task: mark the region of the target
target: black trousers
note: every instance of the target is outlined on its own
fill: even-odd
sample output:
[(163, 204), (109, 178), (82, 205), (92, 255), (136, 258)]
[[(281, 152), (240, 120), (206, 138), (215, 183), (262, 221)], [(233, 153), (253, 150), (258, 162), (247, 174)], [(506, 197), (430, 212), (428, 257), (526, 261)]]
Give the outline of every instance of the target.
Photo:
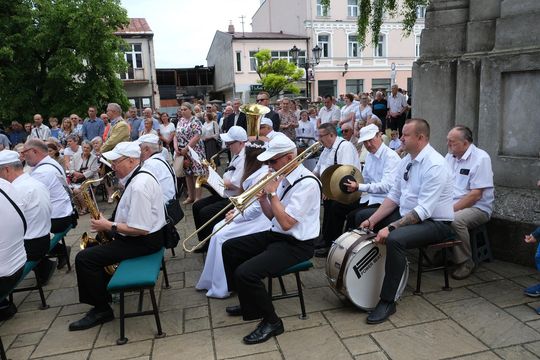
[[(382, 287), (380, 297), (383, 301), (393, 302), (395, 298), (402, 276), (406, 266), (406, 249), (412, 249), (431, 244), (447, 241), (454, 238), (455, 234), (450, 226), (450, 222), (436, 221), (430, 219), (426, 219), (421, 223), (398, 228), (391, 232), (386, 240), (386, 244), (387, 256), (385, 264), (385, 276)], [(374, 230), (377, 231), (387, 226), (391, 223), (401, 218), (398, 208), (375, 226)], [(374, 213), (376, 209), (367, 209), (359, 213), (365, 217), (356, 220), (362, 222)]]
[(244, 320), (252, 320), (262, 318), (268, 319), (276, 314), (270, 297), (261, 279), (277, 274), (291, 266), (311, 258), (314, 251), (313, 240), (300, 241), (289, 235), (269, 231), (265, 231), (228, 240), (223, 244), (222, 251), (228, 286), (229, 290), (237, 291)]
[[(220, 211), (229, 204), (229, 200), (216, 194), (202, 199), (194, 203), (192, 208), (195, 225), (197, 229), (207, 222)], [(225, 218), (225, 213), (224, 213), (213, 221), (197, 234), (200, 242), (211, 234), (214, 226), (220, 221)]]
[(72, 219), (72, 215), (70, 215), (65, 217), (59, 218), (55, 218), (51, 219), (51, 232), (54, 233), (58, 233), (62, 232), (66, 229), (67, 229), (69, 225), (71, 225), (73, 221)]
[(0, 301), (4, 299), (14, 288), (21, 277), (23, 273), (24, 268), (24, 264), (23, 266), (10, 276), (0, 277)]
[(47, 278), (49, 272), (53, 270), (52, 267), (52, 262), (44, 258), (47, 253), (48, 253), (50, 244), (50, 235), (48, 234), (42, 237), (33, 239), (25, 239), (24, 243), (25, 249), (27, 256), (27, 261), (39, 261), (39, 262), (35, 269), (37, 274), (42, 278)]
[(358, 228), (362, 222), (370, 216), (379, 208), (380, 204), (373, 204), (366, 207), (367, 203), (361, 205), (358, 209), (354, 210), (347, 214), (346, 218), (347, 222), (346, 225), (346, 229), (351, 229)]
[(343, 234), (343, 228), (348, 214), (361, 206), (357, 201), (351, 204), (343, 204), (333, 200), (324, 200), (323, 203), (324, 212), (323, 216), (322, 235), (323, 247), (330, 247), (337, 238)]
[(80, 302), (94, 306), (100, 309), (107, 308), (110, 296), (106, 289), (110, 277), (105, 271), (103, 267), (117, 263), (123, 260), (150, 254), (160, 250), (163, 246), (163, 235), (162, 230), (145, 236), (135, 237), (121, 237), (103, 245), (97, 245), (83, 250), (77, 254), (75, 262)]

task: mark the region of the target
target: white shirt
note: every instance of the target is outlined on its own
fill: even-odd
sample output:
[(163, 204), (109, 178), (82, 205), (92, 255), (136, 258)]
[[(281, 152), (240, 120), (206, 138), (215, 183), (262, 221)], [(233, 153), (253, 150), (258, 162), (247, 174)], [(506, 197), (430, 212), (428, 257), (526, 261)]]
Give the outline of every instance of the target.
[(160, 135), (166, 138), (167, 138), (171, 135), (170, 134), (175, 132), (176, 130), (176, 129), (173, 123), (170, 123), (166, 126), (162, 124), (159, 125)]
[(311, 138), (314, 140), (309, 139), (296, 139), (299, 140), (303, 140), (307, 141), (309, 140), (310, 143), (314, 141), (316, 133), (317, 133), (316, 128), (311, 121), (307, 120), (309, 121), (299, 121), (298, 123), (299, 127), (295, 129), (296, 131), (296, 137), (307, 138)]
[(360, 105), (356, 110), (356, 119), (359, 120), (363, 120), (367, 121), (369, 116), (371, 116), (373, 115), (371, 106), (368, 105), (363, 109), (360, 108)]
[(35, 179), (43, 183), (50, 192), (50, 196), (52, 208), (51, 218), (54, 219), (70, 216), (73, 210), (70, 198), (65, 187), (67, 185), (64, 171), (56, 161), (48, 156), (45, 156), (34, 168), (30, 175)]
[(390, 141), (388, 146), (393, 150), (396, 150), (400, 148), (402, 144), (399, 138), (395, 138), (397, 139), (393, 139)]
[(359, 184), (358, 190), (363, 192), (360, 203), (368, 202), (369, 205), (382, 203), (395, 182), (399, 163), (401, 159), (394, 150), (390, 150), (383, 142), (375, 154), (368, 153), (362, 173), (365, 184)]
[(356, 113), (358, 110), (358, 104), (357, 104), (353, 102), (349, 105), (346, 105), (342, 107), (340, 111), (341, 119), (345, 119), (349, 116), (351, 116), (348, 114), (354, 113), (355, 115), (352, 120), (353, 124), (356, 117), (357, 119)]
[(235, 196), (240, 194), (241, 192), (240, 188), (242, 184), (242, 177), (244, 172), (245, 154), (245, 148), (243, 148), (238, 155), (233, 155), (229, 167), (232, 170), (226, 171), (223, 175), (223, 181), (227, 180), (231, 182), (234, 186), (238, 188), (233, 190), (225, 190), (226, 197)]
[[(24, 227), (22, 219), (11, 203), (7, 199), (4, 195), (0, 193), (0, 216), (3, 220), (2, 231), (0, 231), (0, 277), (6, 277), (12, 275), (24, 265), (26, 261), (26, 253), (24, 245)], [(13, 185), (3, 179), (0, 179), (0, 187), (16, 204), (20, 204), (21, 202), (18, 192)]]
[(63, 151), (63, 155), (66, 156), (73, 156), (76, 154), (81, 154), (82, 152), (82, 146), (78, 146), (77, 150), (75, 151), (73, 151), (68, 145)]
[(27, 230), (24, 237), (27, 240), (36, 239), (50, 234), (51, 226), (51, 210), (52, 212), (49, 190), (40, 182), (29, 175), (24, 173), (12, 181), (12, 184), (20, 196), (21, 202), (19, 204), (27, 222)]
[[(153, 176), (143, 173), (134, 177), (125, 190), (119, 202), (115, 216), (115, 222), (124, 223), (131, 227), (147, 231), (153, 233), (161, 229), (166, 223), (163, 198), (160, 186)], [(127, 177), (128, 180), (133, 174), (134, 170)]]
[(322, 124), (330, 122), (339, 121), (341, 118), (341, 114), (340, 109), (335, 105), (331, 105), (333, 106), (329, 109), (325, 106), (324, 106), (319, 110), (318, 117), (320, 119), (320, 123)]
[[(336, 164), (345, 165), (351, 165), (359, 169), (361, 168), (358, 153), (352, 143), (337, 136), (331, 148), (324, 148), (316, 165), (313, 171), (313, 173), (319, 176), (329, 167)], [(336, 150), (337, 152), (337, 158), (336, 155)]]
[(294, 182), (302, 177), (314, 175), (301, 164), (281, 181), (277, 189), (276, 193), (285, 209), (286, 213), (298, 222), (286, 232), (282, 229), (275, 217), (272, 220), (272, 226), (271, 231), (292, 235), (295, 238), (300, 241), (313, 239), (319, 236), (320, 228), (320, 209), (321, 193), (319, 183), (314, 179), (307, 179), (298, 183), (287, 192), (282, 199), (282, 196), (288, 186), (294, 184)]
[(219, 125), (215, 121), (212, 121), (208, 122), (204, 122), (202, 125), (202, 132), (201, 137), (205, 137), (210, 136), (216, 139), (219, 137), (219, 133), (220, 133), (219, 129)]
[(162, 197), (165, 204), (170, 200), (174, 198), (175, 194), (175, 180), (172, 175), (170, 167), (164, 163), (168, 162), (163, 158), (162, 153), (153, 154), (153, 155), (143, 162), (142, 169), (151, 172), (155, 176), (158, 181), (161, 188)]
[(33, 139), (35, 138), (40, 139), (44, 141), (47, 141), (51, 136), (51, 132), (49, 127), (43, 124), (39, 127), (33, 127), (31, 131), (31, 133), (28, 137), (29, 139)]
[(448, 153), (445, 158), (449, 165), (454, 179), (453, 202), (454, 204), (464, 197), (468, 193), (472, 190), (477, 189), (483, 189), (482, 196), (473, 206), (487, 213), (491, 216), (494, 197), (493, 173), (492, 169), (490, 156), (483, 150), (478, 148), (473, 144), (471, 144), (460, 160)]
[(387, 100), (387, 104), (388, 108), (391, 112), (401, 112), (404, 108), (408, 106), (406, 98), (404, 95), (398, 92), (395, 97), (392, 95), (389, 96)]
[[(429, 218), (439, 221), (453, 221), (454, 217), (452, 195), (453, 185), (450, 170), (444, 158), (434, 149), (428, 143), (413, 161), (410, 154), (403, 158), (399, 164), (395, 182), (387, 197), (390, 200), (399, 206), (401, 217), (413, 210), (418, 214), (419, 218), (423, 221)], [(408, 174), (408, 181), (405, 180), (404, 175), (407, 171), (408, 164), (412, 164), (409, 169)]]

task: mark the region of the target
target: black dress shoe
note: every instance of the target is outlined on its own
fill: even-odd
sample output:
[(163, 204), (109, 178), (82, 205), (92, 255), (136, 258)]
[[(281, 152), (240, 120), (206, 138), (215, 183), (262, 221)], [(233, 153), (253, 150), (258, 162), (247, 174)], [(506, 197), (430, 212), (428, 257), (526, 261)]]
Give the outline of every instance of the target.
[(55, 260), (52, 261), (48, 259), (45, 258), (40, 261), (40, 263), (36, 269), (36, 276), (38, 277), (41, 284), (43, 286), (47, 285), (52, 277), (57, 266), (57, 261)]
[(320, 249), (315, 249), (314, 254), (315, 257), (327, 257), (327, 256), (329, 252), (329, 248), (318, 248)]
[(253, 332), (243, 338), (244, 343), (249, 345), (261, 343), (266, 341), (270, 339), (271, 337), (279, 335), (283, 333), (284, 329), (282, 320), (280, 319), (277, 323), (271, 324), (263, 320), (257, 327)]
[(107, 310), (103, 311), (99, 311), (94, 308), (88, 312), (83, 318), (70, 324), (69, 325), (69, 331), (76, 331), (88, 329), (101, 324), (114, 320), (114, 314), (112, 309)]
[(71, 251), (71, 247), (70, 246), (66, 246), (66, 250), (67, 256), (63, 254), (59, 254), (58, 258), (58, 262), (57, 269), (59, 270), (66, 266), (69, 260)]
[(234, 316), (240, 316), (242, 315), (242, 311), (240, 305), (236, 305), (232, 306), (226, 307), (226, 311), (229, 315)]
[(381, 299), (373, 311), (371, 312), (367, 318), (367, 324), (378, 324), (383, 322), (387, 320), (389, 316), (395, 313), (396, 309), (395, 302), (388, 302)]
[(6, 299), (0, 303), (0, 321), (4, 321), (12, 318), (17, 312), (18, 311), (16, 306), (11, 302)]

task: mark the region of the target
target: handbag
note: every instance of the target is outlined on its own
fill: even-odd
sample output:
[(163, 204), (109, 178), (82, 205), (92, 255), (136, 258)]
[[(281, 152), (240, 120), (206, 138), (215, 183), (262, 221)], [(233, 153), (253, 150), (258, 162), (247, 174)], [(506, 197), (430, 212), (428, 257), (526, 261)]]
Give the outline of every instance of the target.
[(183, 177), (185, 176), (184, 167), (184, 156), (182, 155), (175, 155), (173, 163), (173, 168), (176, 175), (176, 177)]
[(180, 205), (179, 201), (179, 197), (177, 184), (175, 178), (174, 180), (174, 175), (173, 171), (167, 163), (158, 157), (156, 160), (161, 161), (169, 170), (173, 178), (175, 186), (175, 196), (171, 199), (165, 204), (166, 214), (167, 220), (170, 220), (174, 227), (177, 223), (184, 218), (184, 213)]
[(180, 236), (176, 228), (170, 219), (170, 218), (166, 217), (166, 224), (164, 228), (163, 229), (164, 247), (168, 249), (175, 248), (178, 244), (180, 240)]

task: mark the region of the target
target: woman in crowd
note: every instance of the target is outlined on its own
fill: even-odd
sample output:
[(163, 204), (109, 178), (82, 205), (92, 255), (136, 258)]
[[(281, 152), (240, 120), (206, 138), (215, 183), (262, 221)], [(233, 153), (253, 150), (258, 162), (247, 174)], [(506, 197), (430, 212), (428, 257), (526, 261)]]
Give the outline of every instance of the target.
[(168, 113), (164, 112), (160, 114), (160, 122), (159, 137), (162, 142), (164, 148), (170, 151), (174, 150), (173, 149), (173, 140), (175, 132), (175, 126), (170, 121)]
[(62, 166), (63, 162), (63, 160), (60, 154), (60, 149), (61, 151), (59, 144), (53, 141), (47, 141), (48, 153), (49, 156), (53, 159), (58, 162), (58, 164)]
[(357, 106), (358, 105), (353, 102), (354, 100), (354, 95), (352, 94), (346, 94), (344, 97), (345, 104), (341, 109), (341, 119), (339, 123), (340, 126), (345, 125), (343, 124), (349, 123), (354, 124), (355, 118), (356, 118)]
[(214, 120), (214, 114), (211, 112), (206, 112), (204, 116), (205, 123), (202, 126), (202, 140), (204, 141), (205, 155), (208, 160), (220, 150), (220, 146), (218, 141), (220, 132), (218, 123)]
[(297, 110), (291, 108), (291, 102), (289, 98), (285, 97), (281, 99), (280, 106), (281, 108), (278, 113), (281, 121), (280, 126), (280, 132), (281, 132), (288, 137), (294, 142), (295, 141), (296, 133), (295, 129), (298, 127), (298, 119), (293, 111)]
[(174, 145), (175, 155), (184, 157), (184, 170), (187, 188), (188, 188), (188, 198), (183, 202), (184, 204), (193, 203), (201, 198), (202, 189), (195, 189), (195, 177), (204, 175), (206, 171), (203, 165), (189, 159), (190, 156), (188, 146), (192, 148), (198, 155), (201, 159), (205, 159), (204, 150), (204, 145), (201, 139), (202, 131), (202, 124), (194, 115), (192, 103), (184, 102), (180, 108), (180, 113), (181, 117), (178, 121), (176, 129), (176, 135), (173, 140)]
[(298, 128), (296, 128), (296, 143), (298, 148), (304, 149), (306, 148), (315, 142), (315, 138), (317, 131), (313, 123), (310, 121), (308, 111), (302, 110), (300, 113), (300, 119)]
[[(231, 222), (226, 225), (211, 238), (203, 271), (195, 289), (202, 290), (207, 290), (206, 296), (216, 298), (224, 298), (230, 295), (227, 285), (221, 250), (223, 243), (229, 239), (249, 234), (255, 232), (269, 230), (272, 225), (270, 221), (263, 212), (258, 201), (256, 201), (241, 214), (232, 219), (238, 211), (233, 209), (227, 213), (225, 219), (214, 226), (214, 232), (229, 220)], [(245, 161), (244, 174), (242, 178), (242, 188), (246, 190), (257, 183), (260, 179), (268, 174), (268, 167), (257, 160), (257, 156), (264, 151), (264, 142), (260, 141), (255, 141), (252, 143), (247, 143), (245, 150)]]
[(375, 97), (375, 98), (372, 103), (372, 110), (373, 114), (378, 116), (378, 117), (383, 123), (383, 132), (385, 132), (386, 128), (387, 104), (387, 100), (383, 98), (383, 94), (381, 91), (377, 91)]
[(75, 202), (78, 207), (79, 214), (83, 215), (88, 213), (88, 209), (83, 199), (80, 186), (85, 180), (93, 179), (97, 178), (99, 166), (97, 157), (92, 152), (93, 147), (89, 140), (84, 140), (81, 145), (82, 151), (74, 154), (70, 162), (69, 170), (67, 175), (70, 180), (70, 186), (73, 190)]
[(82, 150), (80, 146), (79, 145), (79, 138), (76, 134), (72, 134), (67, 137), (67, 143), (65, 149), (64, 147), (63, 156), (64, 168), (66, 171), (69, 170), (72, 157), (76, 154), (81, 152)]
[(356, 115), (356, 119), (361, 120), (367, 121), (371, 118), (372, 114), (372, 109), (370, 105), (369, 104), (369, 97), (365, 94), (361, 94), (360, 99), (360, 104), (357, 109)]
[(153, 118), (151, 117), (149, 118), (145, 118), (144, 121), (144, 128), (139, 133), (139, 137), (144, 135), (151, 134), (158, 135), (156, 130), (153, 129)]
[(59, 132), (58, 138), (62, 146), (65, 147), (67, 146), (67, 139), (69, 136), (73, 134), (73, 125), (71, 121), (68, 117), (64, 117), (63, 119), (61, 128)]

